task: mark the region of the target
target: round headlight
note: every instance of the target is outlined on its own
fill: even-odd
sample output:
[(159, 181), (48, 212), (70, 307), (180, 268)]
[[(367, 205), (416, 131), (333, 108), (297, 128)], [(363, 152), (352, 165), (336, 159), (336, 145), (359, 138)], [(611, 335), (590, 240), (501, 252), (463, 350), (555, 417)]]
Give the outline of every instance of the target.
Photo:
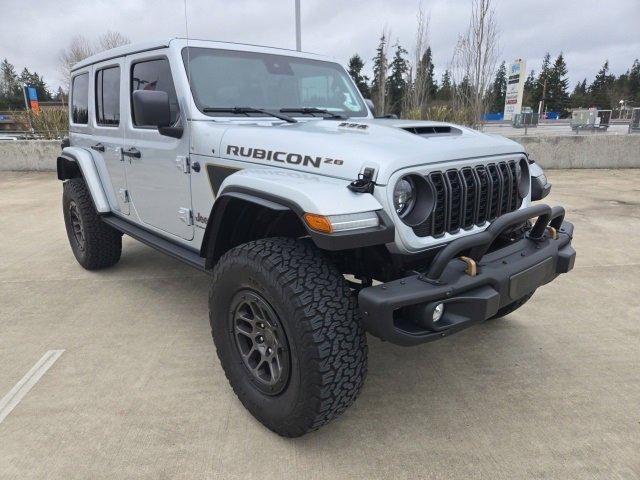
[(408, 176), (402, 178), (396, 183), (393, 194), (394, 207), (398, 215), (403, 218), (410, 213), (415, 203), (416, 196), (415, 185), (412, 179)]
[(426, 221), (432, 212), (435, 204), (435, 195), (432, 184), (426, 180), (424, 176), (415, 174), (409, 174), (399, 179), (394, 188), (393, 193), (393, 203), (397, 214), (404, 223), (409, 226), (414, 227)]

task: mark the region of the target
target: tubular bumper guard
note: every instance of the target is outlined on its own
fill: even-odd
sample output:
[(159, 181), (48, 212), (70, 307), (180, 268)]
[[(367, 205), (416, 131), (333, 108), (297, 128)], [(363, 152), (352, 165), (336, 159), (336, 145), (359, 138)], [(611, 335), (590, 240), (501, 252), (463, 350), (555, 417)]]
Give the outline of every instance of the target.
[[(370, 333), (384, 340), (400, 345), (415, 345), (444, 337), (491, 317), (501, 308), (514, 302), (573, 268), (576, 253), (571, 244), (573, 225), (564, 221), (564, 208), (537, 205), (500, 216), (483, 232), (453, 240), (437, 254), (427, 272), (363, 289), (359, 292), (359, 307), (364, 327)], [(487, 253), (496, 238), (506, 230), (535, 217), (537, 221), (524, 238), (498, 250)], [(434, 308), (440, 303), (444, 304), (444, 314), (437, 323), (432, 320)]]

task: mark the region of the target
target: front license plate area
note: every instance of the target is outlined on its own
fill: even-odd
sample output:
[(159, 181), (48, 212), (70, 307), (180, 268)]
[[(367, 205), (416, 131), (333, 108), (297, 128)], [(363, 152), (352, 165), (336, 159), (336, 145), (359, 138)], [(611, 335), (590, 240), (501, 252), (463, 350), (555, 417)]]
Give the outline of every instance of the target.
[(529, 293), (539, 286), (547, 282), (549, 278), (553, 275), (555, 268), (554, 258), (550, 257), (545, 260), (529, 268), (510, 277), (509, 292), (511, 299), (516, 300)]

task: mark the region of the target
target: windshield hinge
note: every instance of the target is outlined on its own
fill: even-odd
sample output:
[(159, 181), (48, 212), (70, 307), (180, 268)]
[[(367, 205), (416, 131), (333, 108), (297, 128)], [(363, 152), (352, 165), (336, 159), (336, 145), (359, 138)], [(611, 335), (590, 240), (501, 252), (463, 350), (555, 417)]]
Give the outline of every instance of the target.
[(191, 209), (183, 207), (181, 207), (178, 211), (178, 216), (180, 220), (184, 222), (187, 226), (193, 225), (193, 214)]
[(130, 202), (130, 198), (129, 195), (128, 190), (123, 188), (120, 188), (118, 194), (119, 192), (119, 196), (122, 203), (125, 204)]
[(175, 162), (176, 160), (176, 167), (184, 173), (186, 174), (190, 173), (190, 162), (189, 157), (185, 156), (177, 156)]

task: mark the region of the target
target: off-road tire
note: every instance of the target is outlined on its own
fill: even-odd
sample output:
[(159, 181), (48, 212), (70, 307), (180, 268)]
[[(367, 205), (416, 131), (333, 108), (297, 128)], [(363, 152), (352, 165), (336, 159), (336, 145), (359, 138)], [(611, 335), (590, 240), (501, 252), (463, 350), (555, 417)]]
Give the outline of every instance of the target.
[[(355, 299), (340, 272), (313, 245), (289, 238), (270, 238), (246, 243), (231, 250), (222, 257), (213, 271), (209, 302), (212, 333), (218, 356), (228, 380), (237, 396), (250, 413), (268, 428), (284, 437), (297, 437), (316, 429), (337, 417), (354, 402), (363, 385), (367, 369), (367, 353), (366, 336), (360, 323)], [(287, 340), (290, 354), (290, 365), (287, 382), (280, 393), (269, 395), (259, 390), (239, 352), (233, 328), (233, 299), (238, 292), (252, 291), (262, 297), (277, 315)]]
[[(120, 260), (122, 245), (122, 234), (103, 222), (99, 217), (92, 202), (91, 196), (83, 178), (75, 178), (67, 181), (63, 184), (63, 214), (69, 242), (75, 257), (81, 266), (88, 270), (95, 270), (109, 267), (114, 265)], [(74, 231), (74, 223), (76, 227), (80, 223), (82, 234), (78, 236)]]
[(515, 311), (521, 307), (534, 295), (535, 291), (534, 291), (526, 295), (518, 300), (499, 309), (496, 314), (487, 320), (492, 320), (500, 318), (506, 316)]

